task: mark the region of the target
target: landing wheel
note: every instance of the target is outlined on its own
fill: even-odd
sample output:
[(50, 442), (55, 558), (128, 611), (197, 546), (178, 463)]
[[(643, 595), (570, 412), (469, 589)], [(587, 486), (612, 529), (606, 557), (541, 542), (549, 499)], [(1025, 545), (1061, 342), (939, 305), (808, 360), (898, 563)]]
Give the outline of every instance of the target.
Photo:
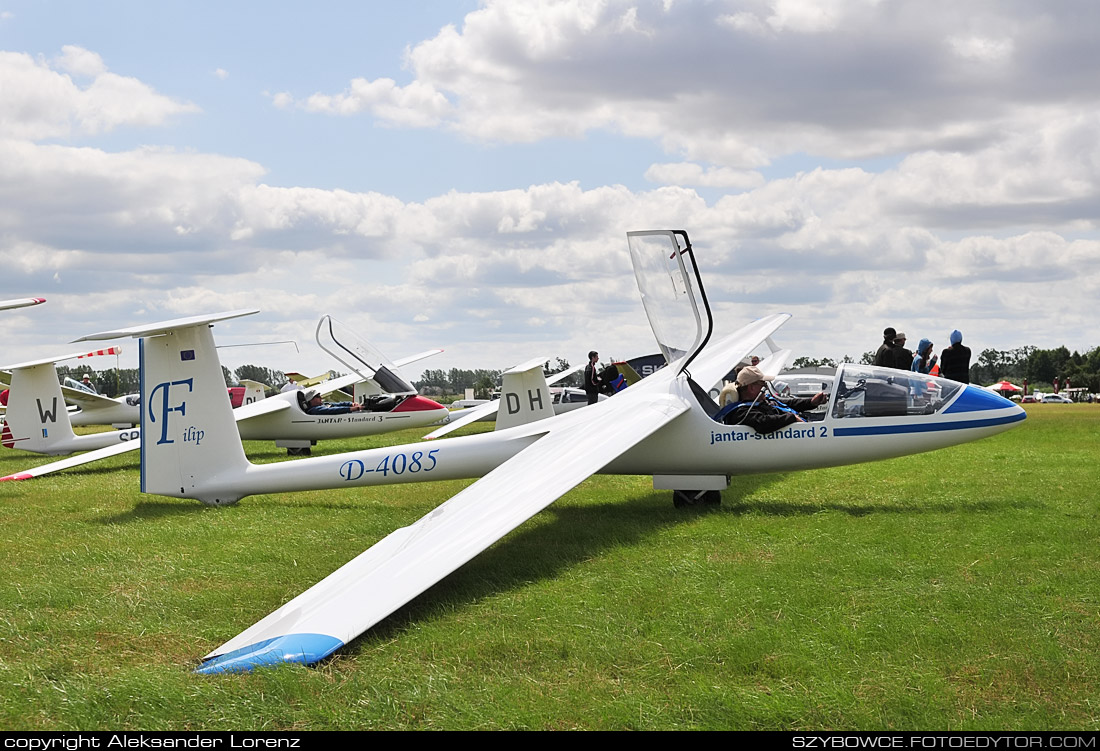
[(715, 490), (673, 490), (673, 502), (675, 507), (680, 508), (689, 506), (706, 505), (719, 505), (721, 502), (721, 491)]

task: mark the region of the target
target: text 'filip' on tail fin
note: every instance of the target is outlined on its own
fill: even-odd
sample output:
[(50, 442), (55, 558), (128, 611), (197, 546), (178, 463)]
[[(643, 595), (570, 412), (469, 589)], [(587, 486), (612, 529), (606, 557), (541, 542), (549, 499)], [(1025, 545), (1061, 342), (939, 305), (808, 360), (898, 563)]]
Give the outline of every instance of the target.
[(543, 370), (544, 359), (531, 361), (508, 370), (503, 374), (500, 405), (496, 420), (496, 430), (501, 430), (554, 416), (552, 400)]
[[(87, 336), (84, 340), (116, 338), (127, 336), (138, 337), (141, 375), (141, 492), (177, 497), (197, 498), (205, 503), (219, 505), (238, 501), (240, 496), (219, 492), (219, 477), (232, 486), (231, 479), (240, 477), (248, 465), (226, 392), (226, 387), (211, 328), (215, 322), (259, 312), (248, 310), (192, 317)], [(203, 489), (197, 490), (196, 478), (200, 478)]]

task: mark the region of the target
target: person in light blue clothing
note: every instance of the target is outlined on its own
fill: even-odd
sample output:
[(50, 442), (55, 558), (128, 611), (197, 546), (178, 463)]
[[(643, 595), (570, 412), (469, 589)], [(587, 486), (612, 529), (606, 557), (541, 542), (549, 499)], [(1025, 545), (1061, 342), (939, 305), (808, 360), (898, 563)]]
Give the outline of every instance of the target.
[(933, 344), (930, 340), (923, 338), (920, 341), (911, 365), (911, 371), (930, 375), (937, 364), (938, 357), (932, 352)]

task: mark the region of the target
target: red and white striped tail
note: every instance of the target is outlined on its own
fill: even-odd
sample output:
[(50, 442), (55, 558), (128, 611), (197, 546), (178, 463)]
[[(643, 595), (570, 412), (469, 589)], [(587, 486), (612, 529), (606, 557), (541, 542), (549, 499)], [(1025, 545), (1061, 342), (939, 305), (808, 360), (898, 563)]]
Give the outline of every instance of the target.
[(85, 358), (89, 357), (107, 355), (116, 355), (121, 354), (122, 349), (121, 346), (113, 346), (109, 348), (97, 350), (84, 354), (78, 356), (77, 359)]

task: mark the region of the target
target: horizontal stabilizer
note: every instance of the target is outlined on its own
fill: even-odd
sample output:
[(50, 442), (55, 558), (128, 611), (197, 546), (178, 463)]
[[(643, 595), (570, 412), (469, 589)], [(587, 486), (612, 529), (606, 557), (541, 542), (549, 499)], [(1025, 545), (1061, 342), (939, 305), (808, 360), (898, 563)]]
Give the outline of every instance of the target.
[(201, 315), (142, 325), (88, 335), (78, 338), (73, 342), (102, 340), (131, 337), (152, 337), (178, 330), (254, 314), (260, 311), (256, 309), (242, 309), (220, 313)]
[(0, 477), (0, 481), (23, 480), (36, 478), (55, 472), (80, 466), (103, 459), (139, 449), (140, 445), (140, 439), (122, 442), (36, 467), (7, 476)]

